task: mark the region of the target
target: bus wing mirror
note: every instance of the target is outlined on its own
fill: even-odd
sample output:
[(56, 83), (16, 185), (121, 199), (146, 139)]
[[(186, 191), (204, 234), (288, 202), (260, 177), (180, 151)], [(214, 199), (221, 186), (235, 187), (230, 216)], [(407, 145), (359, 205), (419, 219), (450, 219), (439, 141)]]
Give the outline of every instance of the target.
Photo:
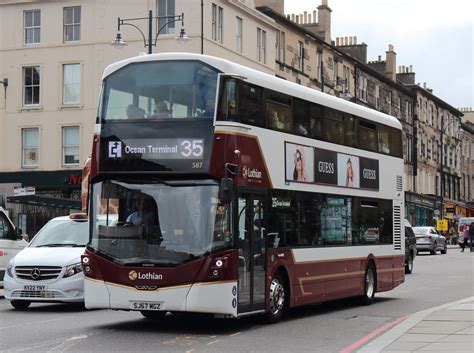
[(227, 204), (231, 203), (233, 194), (233, 180), (230, 178), (222, 178), (220, 183), (219, 194), (219, 198), (222, 203)]

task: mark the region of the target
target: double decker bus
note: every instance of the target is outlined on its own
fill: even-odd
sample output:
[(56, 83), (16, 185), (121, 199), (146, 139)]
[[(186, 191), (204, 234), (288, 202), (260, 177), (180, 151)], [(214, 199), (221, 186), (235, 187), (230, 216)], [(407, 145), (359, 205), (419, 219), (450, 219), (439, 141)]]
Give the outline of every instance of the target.
[(169, 312), (211, 313), (217, 316), (234, 317), (263, 313), (272, 321), (278, 320), (288, 308), (347, 297), (359, 297), (365, 305), (373, 302), (375, 293), (390, 290), (404, 282), (403, 171), (401, 125), (395, 118), (346, 101), (216, 57), (187, 53), (167, 53), (135, 57), (112, 64), (105, 70), (93, 146), (90, 177), (90, 241), (82, 260), (85, 276), (85, 302), (87, 307), (139, 311), (147, 318), (158, 318)]

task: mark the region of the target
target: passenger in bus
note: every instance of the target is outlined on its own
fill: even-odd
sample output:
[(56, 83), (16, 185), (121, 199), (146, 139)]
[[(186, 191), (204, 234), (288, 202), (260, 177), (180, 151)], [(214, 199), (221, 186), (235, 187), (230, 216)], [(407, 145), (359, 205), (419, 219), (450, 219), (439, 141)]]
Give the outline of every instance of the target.
[(294, 163), (293, 180), (306, 182), (307, 181), (304, 164), (303, 156), (302, 151), (304, 150), (297, 149), (294, 156)]
[(285, 128), (285, 124), (282, 118), (280, 118), (280, 116), (276, 110), (272, 110), (270, 114), (271, 125), (273, 129), (274, 128), (280, 130), (284, 130)]
[(169, 109), (166, 103), (162, 101), (157, 101), (153, 117), (156, 118), (170, 118), (172, 117)]
[(126, 112), (128, 119), (141, 119), (145, 118), (145, 110), (142, 109), (136, 106), (136, 105), (131, 104), (127, 106), (126, 111)]

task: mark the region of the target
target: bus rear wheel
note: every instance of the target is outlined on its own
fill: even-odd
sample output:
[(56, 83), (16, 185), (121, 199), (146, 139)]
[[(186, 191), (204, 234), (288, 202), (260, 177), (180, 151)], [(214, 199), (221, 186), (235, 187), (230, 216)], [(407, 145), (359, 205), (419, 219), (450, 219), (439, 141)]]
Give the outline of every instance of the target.
[(289, 293), (288, 292), (287, 286), (280, 273), (276, 273), (273, 277), (269, 290), (269, 299), (270, 309), (267, 315), (267, 323), (274, 323), (280, 320), (284, 314), (288, 306)]
[(376, 275), (375, 268), (372, 262), (370, 262), (367, 267), (365, 272), (364, 281), (364, 293), (360, 298), (361, 304), (364, 305), (369, 305), (373, 303), (375, 295), (376, 287)]

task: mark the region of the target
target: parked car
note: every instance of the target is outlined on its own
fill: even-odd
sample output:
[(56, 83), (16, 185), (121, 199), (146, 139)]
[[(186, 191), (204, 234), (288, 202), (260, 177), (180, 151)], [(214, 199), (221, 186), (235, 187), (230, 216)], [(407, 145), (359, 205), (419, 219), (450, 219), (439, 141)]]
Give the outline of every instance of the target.
[(7, 266), (8, 262), (20, 251), (28, 245), (28, 243), (25, 239), (20, 228), (14, 226), (14, 225), (8, 216), (6, 211), (0, 206), (0, 288), (3, 287), (3, 280), (4, 276)]
[(79, 258), (83, 253), (88, 240), (88, 220), (85, 214), (73, 214), (69, 216), (58, 217), (51, 220), (39, 231), (26, 248), (21, 251), (9, 262), (4, 279), (5, 298), (10, 301), (11, 305), (18, 309), (27, 309), (32, 302), (84, 302), (83, 269)]
[(438, 250), (443, 254), (447, 254), (447, 245), (446, 238), (437, 231), (435, 227), (427, 226), (423, 227), (412, 227), (416, 237), (416, 244), (417, 252), (424, 251), (430, 251), (431, 255), (435, 255)]
[(405, 219), (404, 223), (405, 229), (405, 274), (411, 274), (413, 270), (413, 265), (415, 257), (417, 252), (416, 243), (416, 239), (415, 234), (409, 222)]

